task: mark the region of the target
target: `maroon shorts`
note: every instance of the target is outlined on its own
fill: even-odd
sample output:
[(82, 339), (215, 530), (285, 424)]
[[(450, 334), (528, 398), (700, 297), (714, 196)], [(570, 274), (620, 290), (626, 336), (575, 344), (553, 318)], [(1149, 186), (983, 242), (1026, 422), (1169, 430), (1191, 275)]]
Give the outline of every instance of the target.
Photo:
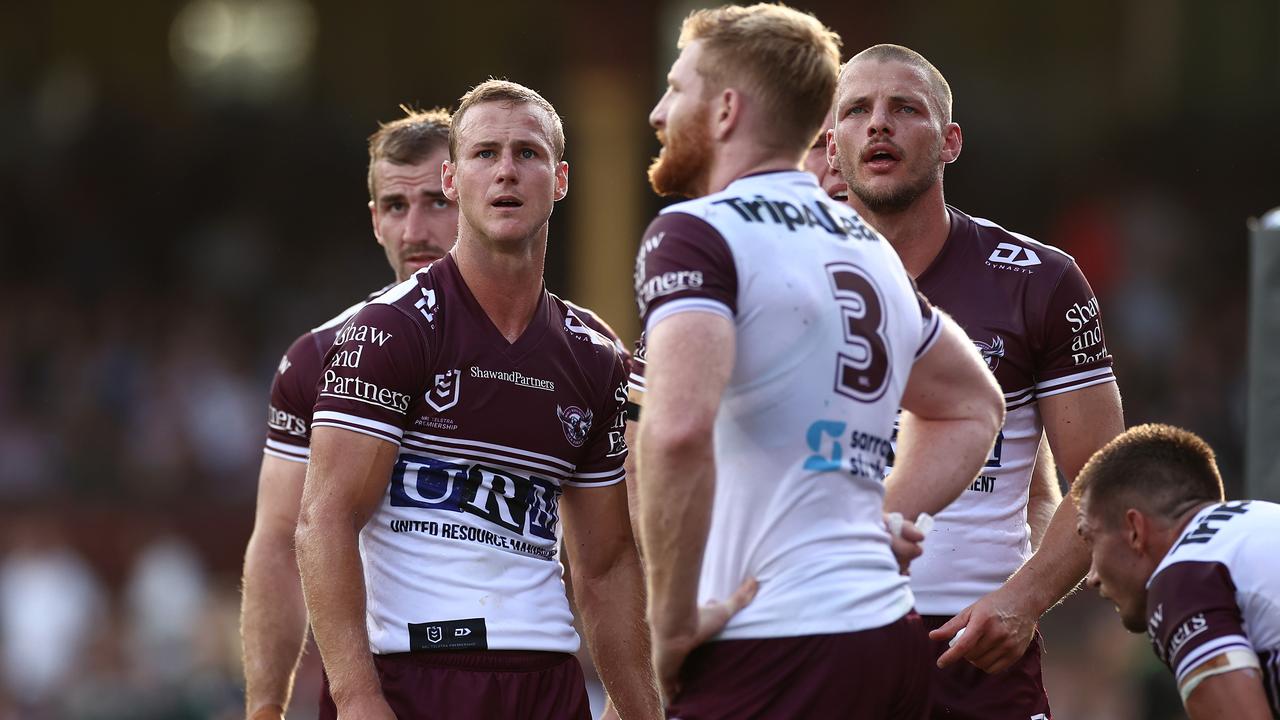
[[(519, 720), (591, 720), (589, 702), (580, 665), (574, 656), (563, 652), (499, 651), (447, 651), (413, 652), (373, 656), (385, 698), (398, 718), (419, 720), (492, 720), (496, 718)], [(320, 720), (337, 720), (337, 710), (331, 697), (327, 675), (324, 679), (319, 716)]]
[[(963, 660), (943, 669), (934, 668), (932, 683), (933, 699), (932, 719), (937, 720), (1051, 720), (1051, 714), (1041, 672), (1042, 639), (1038, 630), (1025, 654), (1011, 667), (999, 673), (992, 675)], [(950, 616), (923, 616), (927, 630), (934, 630), (950, 620)], [(948, 649), (947, 641), (932, 641), (934, 659)]]
[(667, 711), (668, 717), (683, 720), (708, 720), (722, 718), (798, 719), (921, 720), (927, 719), (931, 660), (928, 640), (920, 617), (913, 612), (887, 626), (854, 633), (743, 640), (725, 640), (705, 644), (692, 653), (681, 670), (681, 690)]

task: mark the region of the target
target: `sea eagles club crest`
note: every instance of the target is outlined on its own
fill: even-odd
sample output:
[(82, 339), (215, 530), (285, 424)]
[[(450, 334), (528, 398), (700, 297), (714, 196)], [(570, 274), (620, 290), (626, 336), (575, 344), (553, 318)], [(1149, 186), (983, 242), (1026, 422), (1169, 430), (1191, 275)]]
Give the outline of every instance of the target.
[(991, 343), (986, 343), (979, 341), (974, 341), (975, 346), (978, 348), (983, 358), (986, 362), (990, 370), (994, 372), (1000, 360), (1005, 354), (1005, 348), (1003, 338), (999, 336), (993, 336)]
[(593, 415), (592, 411), (585, 411), (575, 406), (563, 408), (557, 404), (556, 411), (567, 440), (574, 447), (581, 447), (585, 442), (591, 426)]

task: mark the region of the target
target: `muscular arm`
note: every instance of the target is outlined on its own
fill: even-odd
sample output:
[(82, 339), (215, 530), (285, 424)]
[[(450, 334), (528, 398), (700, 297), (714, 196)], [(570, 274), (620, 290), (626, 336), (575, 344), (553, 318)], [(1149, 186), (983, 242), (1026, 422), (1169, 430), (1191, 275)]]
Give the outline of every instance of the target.
[(735, 327), (726, 317), (704, 312), (686, 312), (669, 317), (653, 328), (648, 338), (647, 392), (638, 434), (641, 537), (644, 549), (649, 613), (655, 644), (655, 662), (660, 680), (669, 691), (685, 655), (698, 643), (697, 589), (710, 522), (715, 486), (715, 467), (712, 441), (714, 422), (721, 397), (731, 373), (735, 351)]
[[(930, 635), (936, 639), (949, 638), (963, 626), (970, 630), (938, 660), (941, 666), (963, 658), (990, 673), (1000, 672), (1021, 657), (1032, 638), (1040, 616), (1058, 602), (1078, 584), (1089, 566), (1089, 552), (1082, 539), (1074, 531), (1076, 508), (1071, 498), (1064, 498), (1053, 515), (1040, 546), (1003, 586), (984, 597)], [(1071, 481), (1095, 451), (1124, 430), (1119, 392), (1114, 382), (1041, 399), (1039, 403), (1049, 442), (1065, 476)]]
[(254, 528), (247, 546), (244, 563), (241, 626), (246, 692), (246, 714), (251, 717), (260, 712), (264, 718), (282, 718), (289, 702), (294, 675), (306, 637), (307, 617), (293, 542), (307, 464), (264, 455), (260, 473)]
[(1270, 710), (1260, 674), (1256, 669), (1246, 668), (1208, 677), (1197, 686), (1186, 700), (1185, 707), (1190, 720), (1219, 720), (1226, 717), (1235, 720), (1268, 720), (1273, 717)]
[(903, 410), (893, 471), (886, 480), (885, 512), (901, 512), (905, 518), (915, 518), (920, 512), (937, 513), (957, 497), (973, 480), (988, 456), (1004, 417), (1003, 397), (970, 341), (953, 321), (944, 315), (940, 338), (914, 365), (901, 402)]
[(373, 664), (365, 621), (365, 588), (362, 565), (358, 550), (358, 535), (386, 493), (397, 450), (392, 443), (365, 435), (330, 427), (318, 427), (313, 430), (311, 457), (303, 494), (296, 537), (299, 570), (313, 629), (329, 681), (332, 696), (341, 715), (348, 711), (359, 717), (393, 717), (383, 698), (380, 683)]
[(1054, 458), (1046, 437), (1042, 435), (1031, 477), (1027, 510), (1031, 544), (1033, 551), (1039, 548), (1053, 516), (1063, 497), (1059, 486)]
[(660, 718), (662, 712), (652, 668), (648, 625), (645, 621), (645, 599), (643, 575), (628, 515), (627, 488), (623, 482), (604, 488), (567, 487), (562, 501), (562, 513), (575, 601), (592, 657), (613, 703), (624, 718)]

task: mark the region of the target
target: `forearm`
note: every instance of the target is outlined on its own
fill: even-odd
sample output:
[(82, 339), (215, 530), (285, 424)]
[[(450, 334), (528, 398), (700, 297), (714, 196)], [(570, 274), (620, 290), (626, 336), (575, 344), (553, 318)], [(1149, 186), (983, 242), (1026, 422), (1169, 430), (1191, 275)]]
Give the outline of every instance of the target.
[(645, 620), (645, 604), (644, 581), (638, 556), (635, 552), (626, 552), (603, 575), (575, 578), (576, 599), (584, 634), (596, 667), (612, 702), (622, 718), (656, 718), (661, 716), (661, 705), (652, 666), (649, 628)]
[(898, 449), (893, 470), (886, 480), (885, 512), (901, 512), (905, 518), (914, 519), (921, 512), (936, 514), (958, 497), (974, 480), (989, 455), (996, 431), (989, 420), (981, 418), (967, 418), (938, 420), (926, 419), (903, 412), (898, 439)]
[(1059, 503), (1045, 531), (1043, 542), (1028, 561), (1014, 573), (1006, 585), (1014, 594), (1024, 596), (1039, 616), (1052, 607), (1076, 587), (1088, 569), (1090, 556), (1087, 547), (1076, 531), (1076, 506), (1068, 496)]
[(381, 695), (381, 687), (372, 660), (365, 621), (365, 590), (362, 565), (358, 550), (357, 533), (349, 518), (318, 518), (309, 521), (304, 517), (299, 524), (297, 535), (298, 564), (314, 637), (321, 654), (333, 699), (340, 709), (346, 701), (368, 695)]
[(1028, 497), (1027, 516), (1032, 550), (1038, 550), (1042, 543), (1047, 529), (1062, 498), (1053, 455), (1046, 438), (1042, 436), (1032, 474)]
[(255, 529), (247, 545), (244, 569), (241, 626), (246, 693), (246, 710), (250, 715), (259, 708), (275, 705), (283, 710), (288, 706), (295, 672), (306, 638), (307, 618), (296, 557), (292, 545), (293, 534), (290, 528)]
[(641, 535), (646, 566), (649, 616), (655, 635), (671, 638), (691, 637), (697, 629), (697, 593), (703, 555), (710, 524), (715, 481), (711, 438), (679, 444), (666, 441), (660, 434), (660, 418), (654, 418), (655, 425), (642, 426), (640, 467), (641, 485)]

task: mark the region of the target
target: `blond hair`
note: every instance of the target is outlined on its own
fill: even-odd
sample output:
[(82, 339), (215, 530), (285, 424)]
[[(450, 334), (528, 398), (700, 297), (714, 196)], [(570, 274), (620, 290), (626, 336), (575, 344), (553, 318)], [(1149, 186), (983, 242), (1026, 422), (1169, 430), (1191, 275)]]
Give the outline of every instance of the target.
[(708, 95), (740, 82), (760, 100), (765, 118), (772, 120), (772, 136), (765, 141), (789, 149), (801, 150), (810, 146), (821, 128), (834, 96), (839, 66), (840, 37), (813, 16), (780, 4), (761, 3), (747, 7), (729, 6), (694, 11), (683, 21), (678, 46), (681, 50), (694, 41), (702, 42), (703, 52), (697, 71), (705, 79)]
[(375, 164), (382, 159), (401, 165), (413, 165), (425, 160), (430, 153), (447, 145), (451, 126), (451, 115), (445, 108), (435, 108), (428, 110), (418, 110), (406, 105), (400, 105), (406, 116), (386, 123), (379, 123), (379, 128), (368, 139), (369, 161), (367, 175), (367, 182), (370, 199), (376, 199)]
[(468, 110), (477, 105), (492, 102), (502, 102), (512, 106), (530, 104), (539, 108), (547, 114), (551, 127), (551, 139), (556, 161), (562, 160), (565, 152), (565, 139), (562, 120), (553, 106), (536, 91), (517, 83), (493, 78), (474, 87), (462, 96), (457, 109), (453, 115), (453, 123), (449, 136), (450, 160), (456, 162), (458, 134), (462, 119)]
[(948, 82), (939, 70), (921, 54), (904, 46), (892, 44), (879, 44), (863, 50), (850, 59), (841, 70), (841, 75), (855, 63), (867, 60), (874, 60), (881, 63), (890, 62), (898, 62), (914, 68), (924, 73), (930, 86), (929, 98), (935, 111), (944, 123), (952, 122), (953, 99), (952, 92)]

